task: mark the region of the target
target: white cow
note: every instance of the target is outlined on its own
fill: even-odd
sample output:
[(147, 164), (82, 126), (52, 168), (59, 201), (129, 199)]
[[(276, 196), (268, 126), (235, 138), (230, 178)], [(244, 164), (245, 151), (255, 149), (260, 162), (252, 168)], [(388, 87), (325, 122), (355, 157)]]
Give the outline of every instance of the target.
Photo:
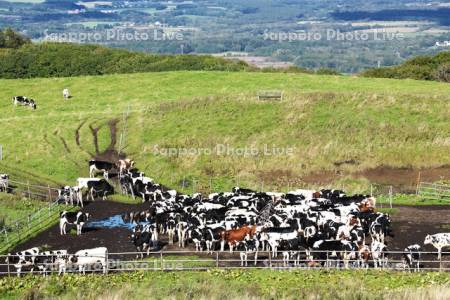
[(97, 248), (88, 249), (77, 251), (74, 255), (70, 255), (68, 259), (68, 264), (78, 267), (79, 272), (85, 273), (87, 268), (92, 271), (98, 271), (97, 267), (101, 267), (104, 274), (106, 274), (107, 270), (107, 263), (108, 251), (106, 247), (99, 247)]
[(70, 98), (70, 93), (68, 88), (65, 88), (63, 91), (63, 96), (65, 100), (66, 98), (66, 100)]
[(7, 174), (0, 174), (0, 191), (6, 192), (8, 191), (9, 183), (9, 175)]
[(427, 235), (424, 242), (424, 245), (430, 244), (434, 246), (438, 251), (438, 259), (440, 260), (441, 258), (442, 248), (450, 247), (450, 233), (440, 233), (432, 235)]

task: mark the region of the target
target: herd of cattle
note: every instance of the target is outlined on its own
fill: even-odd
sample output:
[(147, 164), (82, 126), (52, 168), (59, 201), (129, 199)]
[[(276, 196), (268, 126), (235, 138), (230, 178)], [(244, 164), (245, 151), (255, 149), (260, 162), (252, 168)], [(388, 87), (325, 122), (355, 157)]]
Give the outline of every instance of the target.
[[(258, 262), (258, 253), (264, 252), (274, 259), (280, 254), (284, 265), (306, 262), (309, 266), (335, 264), (344, 266), (384, 268), (388, 262), (388, 245), (386, 237), (393, 237), (390, 215), (376, 211), (376, 198), (366, 195), (347, 195), (341, 190), (294, 190), (287, 193), (262, 192), (236, 187), (230, 192), (213, 193), (204, 198), (201, 194), (186, 195), (165, 188), (134, 168), (134, 162), (126, 158), (115, 163), (93, 160), (89, 162), (90, 178), (78, 178), (76, 187), (66, 186), (59, 191), (59, 197), (63, 203), (83, 205), (83, 194), (93, 200), (97, 197), (105, 198), (115, 192), (110, 175), (116, 169), (121, 192), (139, 198), (149, 206), (145, 210), (122, 213), (122, 222), (134, 224), (130, 239), (140, 258), (163, 245), (161, 235), (165, 236), (169, 244), (177, 244), (181, 249), (191, 245), (198, 251), (226, 251), (239, 253), (241, 264), (247, 266), (249, 257), (253, 254), (255, 266)], [(83, 273), (88, 265), (99, 264), (106, 270), (108, 250), (103, 248), (81, 250), (70, 256), (66, 250), (40, 252), (37, 247), (28, 250), (8, 255), (7, 262), (12, 263), (20, 274), (23, 266), (40, 269), (43, 273), (52, 268), (64, 273), (68, 266), (76, 267)], [(76, 226), (77, 235), (82, 235), (83, 228), (90, 218), (89, 214), (81, 211), (75, 212), (63, 211), (60, 216), (60, 235), (66, 235), (68, 226)], [(417, 244), (405, 247), (403, 254), (405, 268), (419, 270), (422, 248)], [(442, 248), (450, 246), (450, 233), (442, 233), (427, 236), (423, 244), (431, 244), (438, 249), (440, 259)], [(101, 172), (103, 178), (94, 177)]]

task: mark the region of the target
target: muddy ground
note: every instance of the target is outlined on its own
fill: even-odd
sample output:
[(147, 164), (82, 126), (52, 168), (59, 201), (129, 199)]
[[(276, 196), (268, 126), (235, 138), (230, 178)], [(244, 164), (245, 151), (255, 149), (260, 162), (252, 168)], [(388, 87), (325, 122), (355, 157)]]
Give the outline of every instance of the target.
[[(41, 247), (51, 249), (67, 249), (71, 254), (82, 249), (86, 249), (103, 246), (108, 248), (109, 253), (135, 252), (135, 248), (130, 241), (130, 230), (123, 228), (86, 228), (82, 235), (78, 236), (71, 234), (61, 236), (59, 232), (59, 226), (56, 225), (16, 247), (12, 252), (20, 251), (33, 247)], [(393, 221), (393, 228), (394, 238), (388, 237), (387, 242), (390, 251), (402, 251), (406, 246), (417, 243), (423, 246), (423, 242), (427, 234), (450, 231), (450, 229), (444, 227), (450, 223), (450, 206), (396, 206), (397, 210), (392, 217)], [(91, 221), (99, 220), (130, 211), (138, 211), (146, 208), (147, 204), (139, 204), (133, 205), (107, 201), (96, 201), (86, 206), (84, 211), (91, 214)], [(163, 236), (161, 246), (163, 250), (181, 250), (175, 245), (167, 245), (167, 238)], [(436, 260), (436, 255), (428, 254), (423, 256), (423, 260)], [(118, 259), (134, 259), (134, 256), (128, 255), (114, 256)], [(424, 251), (436, 251), (433, 247), (429, 245), (423, 248)], [(438, 267), (437, 263), (424, 263), (424, 266), (431, 267)], [(229, 253), (223, 253), (220, 258), (230, 258)], [(202, 252), (201, 257), (212, 257)], [(191, 245), (186, 250), (195, 251)], [(444, 256), (444, 260), (450, 260), (450, 256)], [(261, 259), (264, 259), (265, 255), (261, 254)], [(237, 254), (235, 254), (234, 258), (239, 259)], [(396, 258), (400, 259), (401, 255)]]

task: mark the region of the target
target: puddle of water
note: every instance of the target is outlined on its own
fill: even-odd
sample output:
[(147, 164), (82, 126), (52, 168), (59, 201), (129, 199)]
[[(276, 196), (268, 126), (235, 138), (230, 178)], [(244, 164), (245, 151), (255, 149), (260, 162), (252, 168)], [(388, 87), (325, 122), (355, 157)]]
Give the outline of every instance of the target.
[[(131, 230), (133, 230), (136, 225), (132, 223), (128, 223), (124, 222), (121, 215), (116, 215), (111, 217), (100, 220), (92, 221), (87, 222), (86, 227), (89, 228), (109, 228), (107, 229), (116, 228), (125, 228)], [(146, 223), (139, 223), (142, 225), (148, 224)]]

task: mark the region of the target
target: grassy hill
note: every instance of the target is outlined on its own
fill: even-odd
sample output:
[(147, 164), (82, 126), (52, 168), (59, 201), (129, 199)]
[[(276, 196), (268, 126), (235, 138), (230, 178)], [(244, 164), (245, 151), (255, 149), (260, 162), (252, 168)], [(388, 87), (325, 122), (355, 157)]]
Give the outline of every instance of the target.
[[(191, 72), (181, 71), (124, 75), (16, 80), (0, 80), (0, 142), (4, 148), (4, 161), (0, 162), (0, 171), (21, 173), (36, 178), (72, 184), (77, 177), (88, 175), (87, 162), (91, 157), (116, 158), (124, 125), (124, 113), (129, 109), (123, 152), (137, 161), (137, 166), (158, 181), (186, 192), (227, 189), (236, 184), (259, 188), (285, 188), (289, 185), (304, 185), (329, 174), (341, 173), (346, 174), (333, 184), (367, 187), (367, 181), (358, 174), (370, 169), (386, 166), (394, 168), (429, 168), (450, 165), (449, 150), (450, 86), (444, 83), (334, 76), (324, 76), (301, 74), (261, 73)], [(217, 144), (258, 149), (260, 155), (219, 155), (213, 150)], [(285, 98), (280, 102), (263, 102), (256, 100), (257, 90), (284, 90)], [(11, 101), (12, 95), (25, 95), (35, 98), (38, 106), (36, 112), (24, 107), (13, 108)], [(168, 148), (199, 149), (200, 155), (165, 156), (159, 150)], [(263, 155), (265, 145), (270, 148), (288, 148), (294, 152), (290, 155)], [(68, 86), (74, 97), (68, 101), (63, 100), (61, 90)], [(212, 149), (212, 155), (200, 149)]]
[(450, 52), (442, 52), (434, 56), (419, 56), (408, 60), (400, 65), (391, 67), (370, 69), (362, 73), (362, 76), (368, 77), (387, 78), (392, 78), (403, 79), (407, 78), (419, 80), (432, 80), (446, 82), (450, 82)]

